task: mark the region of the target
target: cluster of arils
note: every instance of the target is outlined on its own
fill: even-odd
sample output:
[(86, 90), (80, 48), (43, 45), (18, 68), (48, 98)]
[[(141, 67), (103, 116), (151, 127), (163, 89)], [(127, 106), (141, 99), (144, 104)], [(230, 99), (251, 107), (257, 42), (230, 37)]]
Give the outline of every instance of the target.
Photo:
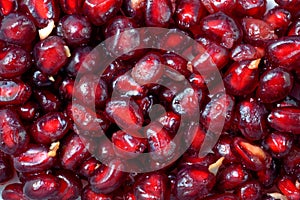
[[(266, 11), (266, 0), (55, 0), (0, 0), (0, 184), (9, 181), (15, 173), (19, 181), (6, 185), (2, 192), (2, 199), (7, 200), (48, 199), (68, 200), (80, 198), (84, 200), (104, 199), (123, 200), (176, 200), (224, 200), (266, 200), (300, 200), (300, 0), (275, 0), (278, 6)], [(124, 160), (129, 162), (140, 154), (156, 152), (153, 165), (153, 169), (171, 158), (181, 146), (173, 140), (180, 126), (184, 127), (186, 136), (192, 136), (191, 144), (181, 157), (153, 172), (143, 173), (124, 172)], [(159, 40), (163, 49), (179, 49), (187, 45), (182, 34), (195, 40), (205, 51), (208, 56), (198, 55), (199, 49), (192, 45), (186, 50), (198, 60), (196, 64), (171, 51), (157, 49), (141, 48), (154, 37)], [(118, 55), (114, 61), (106, 66), (101, 76), (93, 73), (93, 68), (104, 60), (91, 53), (92, 49), (112, 35), (114, 39), (105, 43), (107, 57)], [(203, 157), (198, 154), (211, 124), (221, 129), (222, 133), (217, 143), (209, 153)], [(158, 31), (146, 38), (135, 30), (141, 27), (158, 27), (170, 29), (167, 35)], [(199, 115), (196, 123), (182, 122), (182, 116), (192, 117), (195, 113)], [(105, 165), (97, 159), (98, 155), (109, 164)], [(212, 62), (217, 70), (206, 67)], [(224, 82), (214, 80), (219, 74)], [(95, 111), (87, 106), (92, 104), (96, 107)], [(83, 72), (81, 78), (77, 77), (79, 70)]]

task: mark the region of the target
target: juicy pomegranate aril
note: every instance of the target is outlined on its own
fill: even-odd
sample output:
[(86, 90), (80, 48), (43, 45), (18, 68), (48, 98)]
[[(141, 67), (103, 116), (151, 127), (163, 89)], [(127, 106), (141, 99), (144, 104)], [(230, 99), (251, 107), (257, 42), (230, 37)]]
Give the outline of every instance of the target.
[(295, 36), (289, 36), (291, 37), (286, 37), (276, 40), (269, 45), (268, 46), (266, 50), (266, 58), (269, 63), (273, 66), (277, 67), (281, 67), (290, 70), (298, 68), (300, 65), (300, 38)]
[(268, 117), (268, 121), (271, 127), (279, 131), (286, 132), (290, 132), (296, 134), (300, 134), (300, 125), (299, 127), (300, 121), (300, 108), (296, 107), (284, 107), (280, 108), (276, 108), (272, 110)]
[(17, 80), (0, 80), (0, 106), (9, 105), (19, 105), (27, 101), (31, 95), (31, 88), (26, 84), (20, 80), (16, 79)]
[(0, 112), (0, 150), (6, 153), (11, 155), (14, 154), (18, 154), (25, 150), (28, 146), (29, 140), (29, 136), (26, 131), (16, 113), (13, 111), (9, 109), (1, 109)]

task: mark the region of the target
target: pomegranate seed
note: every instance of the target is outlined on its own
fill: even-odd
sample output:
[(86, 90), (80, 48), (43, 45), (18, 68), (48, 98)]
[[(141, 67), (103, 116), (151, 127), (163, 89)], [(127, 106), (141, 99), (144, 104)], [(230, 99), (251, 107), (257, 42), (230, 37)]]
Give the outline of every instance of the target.
[(159, 80), (162, 75), (164, 71), (164, 69), (162, 65), (162, 60), (161, 56), (156, 53), (148, 53), (136, 63), (135, 67), (132, 70), (131, 74), (134, 80), (138, 83), (142, 85), (146, 84), (155, 83)]
[(258, 181), (249, 181), (245, 183), (238, 189), (238, 193), (239, 199), (244, 200), (260, 200), (262, 197), (262, 188)]
[(139, 31), (135, 30), (134, 29), (138, 27), (135, 22), (131, 19), (124, 16), (118, 16), (109, 21), (104, 32), (106, 40), (105, 43), (107, 49), (112, 55), (116, 55), (119, 59), (126, 60), (138, 57), (145, 51), (143, 50), (133, 50), (132, 52), (132, 49), (137, 49), (141, 47), (143, 41), (139, 39), (141, 37)]
[(260, 82), (257, 91), (257, 95), (260, 100), (265, 103), (273, 103), (280, 100), (284, 99), (290, 92), (292, 90), (293, 84), (293, 76), (287, 71), (281, 68), (275, 68), (264, 73), (260, 78)]
[(54, 176), (50, 174), (39, 174), (41, 175), (37, 175), (32, 179), (25, 182), (23, 190), (26, 197), (32, 199), (47, 199), (55, 197), (58, 193), (58, 190), (60, 186), (59, 183), (59, 179)]
[(272, 133), (271, 133), (264, 139), (263, 144), (264, 148), (269, 151), (272, 155), (274, 157), (275, 157), (279, 158), (287, 155), (291, 149), (293, 144), (293, 139), (292, 135), (288, 134), (289, 133), (274, 132)]
[(296, 107), (284, 107), (280, 108), (277, 108), (273, 109), (271, 113), (269, 114), (268, 119), (269, 125), (273, 128), (279, 131), (286, 132), (290, 132), (294, 134), (300, 134), (300, 129), (299, 125), (300, 121), (300, 108)]
[(193, 200), (197, 199), (204, 198), (207, 196), (212, 189), (216, 182), (216, 180), (215, 176), (206, 169), (199, 168), (195, 167), (188, 167), (181, 170), (177, 173), (176, 182), (176, 197), (179, 199), (189, 199)]
[(242, 24), (244, 32), (244, 37), (246, 42), (260, 46), (264, 46), (268, 41), (278, 38), (276, 34), (274, 33), (274, 29), (267, 23), (262, 20), (250, 18), (243, 18), (242, 20)]
[(66, 45), (62, 38), (56, 36), (52, 36), (36, 44), (34, 48), (34, 56), (38, 69), (43, 73), (47, 75), (56, 75), (59, 71), (67, 62), (67, 60), (69, 56), (67, 52), (68, 47)]
[(92, 157), (86, 160), (80, 165), (79, 170), (79, 174), (85, 178), (87, 178), (91, 177), (94, 172), (102, 165), (96, 158)]
[(85, 159), (89, 157), (89, 152), (84, 141), (82, 141), (82, 138), (76, 134), (72, 134), (65, 138), (61, 146), (60, 151), (60, 162), (63, 168), (71, 170), (75, 170)]
[(73, 79), (69, 78), (68, 78), (64, 80), (63, 81), (59, 89), (60, 95), (64, 100), (71, 100), (73, 96), (74, 84), (75, 84)]
[(62, 18), (61, 18), (58, 24), (57, 31), (57, 35), (63, 37), (67, 44), (71, 46), (75, 46), (76, 47), (86, 45), (90, 40), (92, 32), (92, 27), (89, 21), (85, 17), (77, 15), (68, 15)]
[(169, 66), (165, 68), (165, 74), (167, 71), (171, 71), (172, 69), (178, 71), (180, 75), (177, 74), (177, 77), (173, 80), (181, 81), (181, 79), (177, 80), (176, 78), (181, 75), (182, 75), (185, 77), (189, 77), (191, 73), (187, 68), (187, 61), (181, 57), (176, 54), (172, 53), (166, 53), (164, 54), (163, 55), (163, 64), (167, 66)]
[(52, 112), (59, 111), (61, 104), (60, 100), (59, 99), (56, 95), (51, 92), (47, 90), (36, 90), (38, 89), (34, 90), (34, 94), (33, 95), (36, 100), (39, 104), (45, 113), (46, 112)]
[(33, 22), (26, 16), (22, 14), (12, 13), (3, 18), (1, 22), (0, 29), (0, 39), (9, 43), (11, 43), (24, 46), (29, 45), (32, 43), (36, 36), (36, 28)]
[(69, 125), (68, 121), (61, 112), (53, 112), (45, 115), (37, 119), (34, 123), (31, 128), (31, 134), (35, 141), (42, 144), (51, 144), (51, 143), (60, 139), (67, 133), (69, 129)]
[(1, 49), (0, 54), (0, 77), (5, 78), (11, 78), (16, 77), (21, 75), (30, 68), (31, 64), (31, 59), (30, 55), (26, 51), (21, 48), (17, 47), (9, 47)]
[(96, 171), (89, 179), (89, 182), (91, 186), (91, 189), (96, 192), (99, 193), (107, 194), (112, 192), (118, 188), (120, 187), (124, 180), (125, 173), (123, 171), (122, 173), (123, 165), (119, 160), (112, 160), (109, 164), (108, 166), (103, 165), (98, 169)]
[(279, 7), (275, 7), (275, 8), (269, 10), (265, 15), (263, 19), (274, 29), (278, 36), (279, 35), (283, 35), (286, 31), (291, 21), (291, 14), (289, 11)]
[(289, 70), (292, 69), (296, 69), (300, 64), (299, 60), (300, 56), (300, 41), (299, 37), (294, 36), (296, 37), (287, 37), (281, 38), (273, 42), (267, 47), (266, 52), (266, 57), (268, 61), (272, 66), (281, 67), (282, 67)]
[(212, 130), (220, 130), (224, 129), (226, 130), (230, 128), (235, 101), (233, 97), (229, 95), (225, 95), (220, 93), (213, 96), (208, 104), (207, 104), (202, 112), (201, 121), (207, 131), (208, 129)]
[(224, 163), (230, 163), (234, 162), (238, 160), (236, 155), (235, 154), (231, 145), (233, 138), (228, 135), (221, 135), (221, 136), (218, 141), (218, 142), (215, 146), (213, 150), (214, 150), (215, 154), (219, 157), (223, 157), (225, 158), (223, 162)]
[(258, 0), (254, 1), (250, 0), (237, 0), (236, 7), (234, 11), (237, 12), (237, 15), (245, 16), (251, 16), (256, 18), (260, 18), (265, 12), (266, 10), (267, 4), (266, 0)]
[(202, 3), (210, 14), (215, 13), (221, 11), (227, 14), (231, 15), (233, 11), (236, 6), (236, 2), (238, 1), (232, 0), (219, 1), (215, 0), (201, 0)]
[(59, 170), (61, 171), (56, 171), (55, 174), (56, 177), (59, 178), (59, 184), (60, 186), (58, 190), (58, 194), (52, 199), (59, 200), (69, 200), (76, 199), (80, 196), (82, 188), (82, 184), (79, 178), (72, 173), (72, 172), (65, 170)]
[(14, 199), (23, 200), (28, 200), (28, 198), (24, 195), (23, 190), (23, 184), (19, 183), (13, 183), (8, 185), (3, 189), (2, 194), (2, 196), (3, 200), (10, 200)]
[(168, 0), (146, 0), (145, 13), (145, 22), (147, 26), (164, 27), (168, 27), (170, 21), (172, 16), (172, 11), (171, 2)]
[(120, 0), (110, 0), (106, 1), (102, 0), (86, 0), (88, 1), (84, 1), (82, 9), (83, 9), (83, 14), (87, 16), (90, 21), (95, 25), (100, 26), (98, 25), (102, 25), (109, 21), (112, 17), (116, 15), (116, 14), (119, 10), (122, 4), (122, 1)]
[(77, 98), (82, 102), (87, 105), (94, 105), (94, 104), (98, 107), (104, 107), (105, 104), (108, 97), (107, 85), (104, 81), (95, 75), (89, 74), (85, 74), (87, 75), (82, 76), (78, 84), (75, 85), (75, 90), (74, 94), (76, 98)]
[(59, 1), (60, 5), (60, 6), (63, 12), (70, 15), (74, 14), (78, 14), (81, 13), (82, 6), (83, 2), (83, 0), (61, 0)]
[(146, 133), (148, 140), (148, 144), (149, 142), (148, 148), (150, 152), (155, 152), (155, 154), (151, 154), (151, 156), (154, 160), (158, 161), (167, 160), (171, 160), (174, 156), (175, 149), (176, 145), (171, 139), (172, 139), (169, 133), (159, 124), (154, 122), (149, 127), (146, 131)]
[(191, 117), (195, 116), (195, 111), (198, 112), (195, 110), (199, 110), (199, 102), (201, 105), (200, 101), (201, 101), (198, 96), (197, 91), (191, 88), (187, 88), (185, 89), (174, 97), (172, 103), (172, 108), (175, 113), (179, 115), (183, 115), (186, 117), (193, 118)]
[(284, 170), (289, 174), (294, 174), (299, 172), (300, 153), (300, 149), (294, 146), (291, 150), (287, 156), (286, 155), (283, 161)]
[(98, 148), (95, 153), (96, 158), (101, 160), (102, 161), (108, 162), (111, 161), (116, 158), (115, 152), (112, 144), (110, 140), (107, 140), (106, 136), (99, 138), (98, 143), (98, 144), (102, 144), (98, 146)]
[(84, 189), (81, 195), (81, 199), (84, 200), (92, 200), (90, 199), (99, 200), (113, 200), (112, 196), (111, 195), (98, 193), (93, 191), (89, 185), (87, 185)]
[(74, 50), (68, 64), (65, 67), (66, 70), (69, 76), (74, 77), (76, 77), (77, 74), (80, 68), (81, 72), (85, 72), (86, 68), (85, 69), (86, 65), (83, 64), (83, 62), (87, 62), (87, 60), (89, 56), (92, 49), (91, 47), (79, 47)]
[(0, 183), (3, 183), (9, 180), (13, 177), (13, 166), (11, 157), (7, 154), (6, 154), (1, 151), (0, 152)]
[(144, 152), (146, 150), (147, 146), (147, 140), (148, 139), (135, 137), (130, 135), (130, 133), (126, 133), (123, 131), (118, 131), (112, 134), (112, 142), (114, 145), (116, 154), (122, 157), (126, 158), (130, 158), (138, 156), (139, 154)]
[(40, 115), (41, 114), (39, 108), (38, 104), (32, 101), (27, 101), (26, 103), (22, 105), (17, 108), (17, 112), (20, 118), (24, 120), (31, 121), (37, 119)]
[(252, 144), (248, 142), (244, 139), (237, 137), (233, 139), (233, 145), (234, 149), (237, 153), (241, 159), (242, 162), (245, 166), (247, 168), (254, 171), (259, 171), (270, 167), (271, 163), (272, 160), (270, 155), (266, 153), (263, 149), (258, 146)]
[(53, 20), (54, 22), (58, 22), (60, 13), (59, 5), (54, 1), (56, 0), (46, 0), (48, 1), (40, 0), (21, 0), (20, 3), (20, 9), (28, 15), (29, 15), (32, 20), (34, 21), (35, 25), (39, 27), (39, 28), (43, 28), (47, 26), (50, 21)]
[(1, 109), (0, 112), (0, 150), (8, 154), (12, 155), (12, 154), (16, 155), (26, 150), (29, 142), (29, 136), (26, 131), (16, 113), (13, 111), (9, 109)]
[(257, 172), (258, 181), (266, 188), (269, 188), (273, 186), (274, 182), (276, 179), (279, 173), (279, 166), (277, 162), (273, 159), (271, 164), (270, 168), (265, 169)]
[[(229, 59), (229, 53), (227, 49), (206, 38), (202, 37), (197, 38), (198, 43), (203, 46), (206, 51), (210, 56), (213, 62), (217, 67), (218, 69), (222, 69), (228, 63)], [(207, 67), (208, 66), (204, 66), (207, 68), (204, 70), (208, 70)], [(202, 70), (197, 69), (201, 72)], [(216, 69), (211, 69), (214, 70)]]
[(165, 174), (159, 172), (155, 172), (153, 173), (145, 174), (140, 176), (136, 181), (133, 187), (134, 189), (134, 197), (137, 199), (168, 199), (169, 194), (168, 185), (168, 180)]
[(118, 77), (113, 83), (113, 89), (117, 90), (122, 96), (131, 97), (135, 96), (136, 97), (143, 97), (145, 96), (147, 91), (146, 88), (140, 85), (127, 73), (125, 73), (125, 74)]
[(15, 80), (0, 80), (0, 105), (18, 105), (23, 103), (27, 101), (31, 95), (31, 89), (28, 85), (21, 81), (17, 79)]
[(225, 168), (221, 169), (221, 171), (219, 171), (217, 178), (218, 188), (221, 190), (230, 190), (236, 188), (240, 186), (244, 183), (250, 179), (250, 175), (248, 171), (241, 166), (243, 165), (237, 164), (232, 164)]
[(230, 58), (235, 61), (238, 62), (244, 61), (247, 60), (256, 60), (262, 57), (262, 56), (258, 50), (253, 46), (249, 44), (242, 44), (238, 45), (234, 48), (231, 50), (230, 54)]
[(13, 12), (17, 10), (18, 6), (18, 2), (15, 0), (1, 0), (0, 3), (0, 8), (1, 6), (0, 13), (0, 14), (5, 16), (8, 15)]
[(175, 13), (176, 22), (180, 28), (184, 29), (188, 29), (194, 26), (199, 24), (201, 18), (205, 17), (206, 11), (203, 5), (204, 4), (199, 3), (199, 1), (195, 0), (180, 0), (177, 4), (176, 10)]
[(127, 16), (132, 18), (137, 21), (141, 21), (145, 19), (144, 15), (146, 3), (146, 0), (123, 0), (123, 9)]
[(265, 106), (256, 100), (251, 98), (252, 99), (245, 100), (241, 102), (240, 103), (237, 108), (238, 125), (239, 129), (245, 138), (249, 140), (259, 140), (263, 138), (267, 133), (267, 119), (266, 121), (267, 111), (265, 107)]
[(287, 1), (283, 0), (275, 0), (276, 3), (280, 6), (288, 10), (293, 14), (294, 14), (299, 11), (297, 10), (299, 9), (297, 9), (300, 5), (299, 1), (295, 0), (291, 0)]
[(133, 101), (129, 101), (122, 98), (118, 99), (117, 99), (109, 101), (106, 106), (106, 112), (111, 119), (113, 121), (124, 130), (128, 130), (132, 135), (137, 134), (132, 132), (135, 130), (137, 130), (142, 127), (143, 122), (144, 120), (142, 112), (139, 106)]
[(295, 20), (294, 23), (291, 24), (289, 28), (288, 34), (286, 35), (291, 36), (296, 36), (300, 35), (300, 20), (298, 19), (299, 20)]
[(166, 113), (161, 115), (157, 120), (159, 123), (163, 125), (163, 129), (164, 128), (169, 132), (175, 135), (180, 126), (180, 119), (181, 119), (179, 115), (178, 115), (173, 112), (166, 112)]
[(200, 25), (202, 29), (202, 30), (209, 38), (218, 42), (224, 47), (229, 49), (240, 42), (242, 38), (242, 32), (241, 30), (233, 19), (222, 12), (218, 12), (214, 14), (212, 14), (207, 16), (202, 19)]
[(295, 186), (295, 185), (289, 177), (283, 177), (279, 179), (277, 186), (279, 189), (288, 199), (295, 200), (300, 198), (300, 189)]
[(259, 81), (259, 71), (258, 66), (260, 62), (260, 58), (256, 60), (252, 60), (247, 61), (235, 62), (229, 67), (224, 75), (223, 79), (226, 90), (228, 93), (233, 95), (240, 96), (249, 94), (253, 92), (257, 86), (257, 85)]
[(15, 169), (19, 172), (38, 172), (47, 170), (54, 166), (56, 159), (56, 152), (59, 147), (59, 143), (54, 143), (53, 147), (48, 149), (44, 146), (35, 144), (30, 144), (27, 150), (17, 156), (15, 156), (13, 160)]

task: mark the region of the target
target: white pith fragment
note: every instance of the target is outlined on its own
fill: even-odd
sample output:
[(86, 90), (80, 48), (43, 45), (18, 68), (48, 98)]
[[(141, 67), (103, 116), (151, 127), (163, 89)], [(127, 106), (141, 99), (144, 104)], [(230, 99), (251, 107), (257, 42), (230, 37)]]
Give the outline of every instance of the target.
[(68, 46), (64, 46), (65, 51), (66, 55), (68, 58), (71, 57), (71, 53), (69, 47)]
[(226, 158), (222, 157), (220, 158), (214, 163), (210, 165), (209, 166), (208, 170), (215, 175), (216, 175), (218, 171), (220, 166), (222, 165), (223, 161), (223, 160)]
[(54, 21), (52, 20), (50, 20), (47, 26), (43, 28), (38, 30), (40, 39), (43, 40), (47, 38), (52, 32), (55, 27)]
[(53, 143), (52, 143), (49, 149), (48, 156), (51, 157), (55, 157), (56, 155), (56, 153), (59, 148), (60, 142), (58, 141)]
[(257, 69), (259, 64), (261, 60), (262, 59), (255, 59), (257, 60), (253, 60), (249, 65), (248, 68), (251, 69)]

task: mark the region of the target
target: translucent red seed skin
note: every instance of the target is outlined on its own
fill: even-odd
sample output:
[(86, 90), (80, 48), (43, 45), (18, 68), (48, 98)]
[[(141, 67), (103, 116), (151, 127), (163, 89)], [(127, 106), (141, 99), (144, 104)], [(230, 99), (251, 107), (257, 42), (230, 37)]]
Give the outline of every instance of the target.
[(13, 158), (14, 165), (15, 169), (19, 172), (28, 172), (32, 173), (37, 172), (41, 172), (49, 169), (54, 166), (55, 162), (56, 162), (56, 158), (49, 154), (50, 150), (46, 147), (42, 145), (32, 144), (30, 144), (27, 149), (27, 150), (20, 154), (19, 154)]
[(0, 52), (0, 77), (5, 78), (13, 78), (21, 75), (31, 67), (32, 61), (30, 54), (21, 48), (17, 47), (6, 47), (8, 48), (3, 48)]
[(4, 153), (0, 151), (0, 183), (4, 183), (11, 179), (13, 176), (13, 166), (11, 157), (7, 154)]
[(42, 28), (46, 27), (51, 19), (55, 22), (58, 22), (60, 14), (60, 12), (59, 5), (53, 0), (45, 0), (47, 1), (39, 0), (37, 1), (33, 0), (21, 0), (19, 4), (19, 9), (20, 9), (28, 15), (34, 22), (37, 27)]
[(31, 128), (31, 134), (35, 141), (42, 144), (50, 144), (53, 142), (60, 140), (68, 131), (70, 126), (68, 120), (62, 113), (58, 112), (51, 112), (37, 119), (34, 123)]
[(115, 16), (119, 9), (120, 9), (122, 2), (121, 0), (110, 0), (106, 1), (100, 0), (87, 0), (89, 1), (84, 1), (82, 9), (82, 11), (94, 25), (98, 25), (96, 26), (102, 25), (109, 21), (113, 16)]
[(124, 167), (122, 163), (118, 160), (116, 159), (111, 161), (110, 161), (108, 166), (103, 165), (98, 169), (96, 171), (89, 179), (89, 183), (91, 184), (91, 189), (96, 192), (99, 193), (108, 194), (120, 187), (124, 180), (124, 175), (125, 177), (126, 173), (122, 171), (123, 167)]
[(70, 15), (73, 14), (80, 14), (82, 9), (83, 0), (60, 0), (59, 3), (60, 1), (60, 6), (63, 12)]
[(41, 41), (35, 45), (34, 50), (34, 57), (37, 68), (44, 74), (47, 75), (56, 75), (59, 71), (67, 62), (68, 56), (67, 58), (66, 47), (65, 49), (66, 44), (62, 38), (57, 36), (51, 36)]
[(250, 98), (252, 99), (241, 101), (236, 109), (238, 121), (238, 127), (242, 134), (246, 139), (251, 141), (255, 140), (259, 140), (266, 136), (268, 132), (267, 122), (266, 118), (268, 113), (264, 105), (255, 99)]
[(92, 26), (91, 24), (86, 17), (78, 15), (67, 15), (60, 19), (60, 20), (57, 27), (57, 35), (63, 37), (67, 44), (74, 47), (83, 46), (84, 46), (90, 42), (92, 31)]
[(269, 64), (275, 67), (281, 67), (286, 69), (291, 70), (295, 69), (300, 66), (299, 57), (300, 59), (300, 41), (299, 37), (293, 36), (289, 36), (291, 37), (284, 37), (277, 40), (269, 44), (266, 50), (266, 60), (267, 58)]
[(1, 0), (0, 3), (0, 15), (4, 15), (5, 16), (11, 13), (16, 11), (18, 8), (18, 2), (15, 0)]
[(235, 62), (227, 69), (227, 70), (223, 77), (224, 85), (226, 89), (227, 92), (232, 95), (239, 96), (246, 95), (252, 93), (256, 88), (258, 83), (259, 77), (259, 71), (257, 67), (251, 68), (251, 64), (256, 61), (245, 60), (247, 61)]
[(263, 141), (263, 145), (265, 149), (269, 151), (272, 155), (274, 157), (280, 158), (287, 155), (291, 149), (293, 144), (293, 138), (291, 134), (287, 133), (278, 132), (274, 132), (269, 134), (268, 134), (266, 138)]
[(23, 190), (23, 184), (21, 183), (14, 183), (6, 185), (2, 192), (2, 196), (3, 200), (9, 200), (13, 199), (24, 200), (28, 200), (28, 198), (24, 195)]
[(0, 131), (0, 149), (4, 152), (11, 155), (15, 155), (20, 153), (24, 151), (27, 147), (29, 142), (29, 136), (26, 131), (20, 120), (15, 112), (9, 109), (1, 109), (0, 112), (1, 113), (0, 118)]
[(46, 199), (55, 197), (58, 193), (59, 185), (59, 179), (54, 176), (50, 174), (40, 174), (42, 175), (37, 175), (32, 179), (25, 182), (23, 190), (26, 197), (30, 199)]
[(172, 12), (171, 4), (169, 0), (146, 0), (145, 13), (145, 22), (147, 26), (162, 27), (168, 27), (170, 20), (171, 20)]
[(0, 29), (0, 40), (6, 41), (6, 42), (22, 46), (31, 45), (36, 36), (37, 31), (35, 26), (31, 19), (30, 19), (25, 15), (17, 13), (11, 13), (3, 18), (1, 22)]
[(0, 80), (0, 92), (1, 90), (0, 99), (0, 104), (1, 106), (8, 105), (19, 105), (25, 102), (30, 98), (32, 91), (30, 87), (27, 84), (20, 80), (19, 79), (11, 80), (7, 79), (9, 80)]
[(90, 185), (87, 185), (83, 190), (82, 194), (81, 195), (82, 200), (88, 200), (92, 199), (101, 200), (113, 200), (113, 199), (112, 195), (100, 193), (95, 192), (92, 190)]
[(284, 107), (282, 108), (277, 108), (273, 109), (271, 113), (268, 116), (268, 122), (271, 127), (279, 131), (285, 132), (289, 132), (295, 134), (300, 134), (300, 129), (299, 125), (300, 121), (300, 109), (296, 107)]
[(205, 198), (212, 189), (213, 185), (215, 184), (216, 180), (215, 176), (209, 172), (205, 169), (203, 169), (195, 167), (191, 167), (180, 170), (177, 174), (176, 181), (176, 197), (180, 199), (188, 199), (195, 200), (201, 198)]
[(259, 18), (265, 13), (267, 6), (267, 1), (265, 0), (259, 0), (255, 1), (247, 0), (237, 0), (236, 6), (234, 11), (235, 11), (238, 16), (250, 16), (255, 18)]
[(237, 187), (240, 186), (248, 180), (250, 179), (250, 175), (248, 171), (241, 166), (243, 165), (237, 164), (233, 164), (225, 168), (219, 172), (217, 177), (218, 187), (221, 190), (229, 190)]
[(200, 2), (195, 0), (190, 1), (186, 0), (180, 0), (176, 8), (175, 13), (176, 22), (179, 27), (183, 29), (188, 29), (194, 26), (199, 24), (201, 18), (205, 16), (206, 12), (206, 11), (202, 3), (198, 3)]
[(134, 194), (135, 198), (140, 199), (145, 199), (146, 197), (160, 199), (168, 199), (169, 193), (168, 188), (167, 190), (168, 185), (167, 180), (168, 182), (166, 175), (163, 174), (158, 172), (157, 173), (153, 172), (155, 173), (144, 174), (146, 175), (141, 175), (137, 180), (134, 185)]
[(222, 12), (218, 12), (207, 16), (203, 18), (202, 19), (200, 23), (201, 29), (204, 34), (211, 39), (220, 43), (224, 47), (229, 49), (240, 42), (242, 38), (242, 32), (239, 26), (234, 20), (234, 19), (230, 17)]

